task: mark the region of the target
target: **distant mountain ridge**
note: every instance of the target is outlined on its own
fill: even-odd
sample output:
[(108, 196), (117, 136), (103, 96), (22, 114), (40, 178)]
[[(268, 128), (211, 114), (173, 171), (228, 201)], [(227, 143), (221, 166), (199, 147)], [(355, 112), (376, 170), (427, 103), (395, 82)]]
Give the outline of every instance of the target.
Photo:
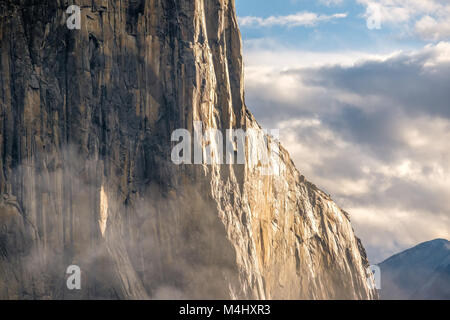
[(431, 300), (450, 300), (450, 242), (445, 239), (437, 239), (428, 242), (422, 243), (410, 249), (404, 251), (389, 258), (380, 264), (381, 272), (381, 298), (386, 300), (409, 299), (414, 300), (418, 299)]

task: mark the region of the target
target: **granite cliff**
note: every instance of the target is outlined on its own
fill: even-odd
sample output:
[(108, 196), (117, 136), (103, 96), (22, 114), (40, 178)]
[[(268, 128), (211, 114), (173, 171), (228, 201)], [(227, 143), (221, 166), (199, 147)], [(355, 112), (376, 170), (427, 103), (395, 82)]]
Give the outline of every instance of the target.
[[(325, 194), (301, 175), (282, 147), (275, 155), (279, 174), (262, 176), (256, 165), (246, 164), (176, 165), (171, 161), (171, 132), (182, 127), (193, 133), (193, 121), (200, 121), (205, 128), (262, 130), (245, 105), (241, 40), (233, 0), (0, 0), (0, 299), (149, 299), (179, 298), (306, 299), (374, 299), (378, 294), (368, 286), (367, 258), (361, 242), (354, 235), (348, 215)], [(68, 265), (79, 265), (82, 271), (82, 289), (71, 291), (67, 289), (65, 272)], [(73, 3), (81, 8), (81, 30), (68, 30), (66, 8)]]

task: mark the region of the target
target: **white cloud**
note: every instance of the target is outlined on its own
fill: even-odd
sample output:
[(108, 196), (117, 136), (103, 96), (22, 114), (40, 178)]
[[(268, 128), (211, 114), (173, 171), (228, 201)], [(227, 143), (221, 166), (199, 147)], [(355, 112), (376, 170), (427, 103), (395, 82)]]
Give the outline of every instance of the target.
[(347, 209), (352, 213), (352, 223), (358, 232), (364, 234), (364, 244), (367, 250), (372, 253), (372, 259), (371, 263), (378, 263), (388, 257), (401, 251), (414, 246), (419, 243), (428, 241), (438, 238), (448, 238), (450, 231), (450, 222), (448, 217), (444, 216), (437, 218), (431, 217), (424, 214), (419, 214), (408, 211), (404, 211), (400, 208), (387, 208), (379, 209), (374, 207), (370, 208), (364, 207), (352, 207)]
[(367, 18), (374, 14), (375, 7), (379, 14), (379, 19), (382, 24), (393, 24), (397, 26), (403, 26), (407, 32), (416, 34), (426, 40), (432, 40), (437, 41), (450, 39), (450, 2), (446, 0), (356, 0), (361, 4), (365, 5), (367, 9), (365, 17)]
[(376, 53), (364, 51), (351, 50), (333, 51), (310, 51), (286, 47), (275, 40), (271, 38), (258, 38), (260, 39), (244, 40), (244, 50), (245, 68), (251, 68), (255, 67), (259, 70), (265, 69), (270, 70), (275, 69), (279, 70), (306, 67), (318, 67), (328, 65), (337, 65), (350, 66), (355, 64), (359, 61), (372, 60), (385, 60), (402, 51), (393, 51), (386, 48), (384, 52)]
[(415, 24), (415, 28), (416, 32), (422, 36), (422, 38), (429, 40), (436, 40), (450, 38), (450, 16), (446, 19), (437, 20), (432, 17), (428, 15), (422, 18)]
[[(345, 1), (343, 0), (319, 0), (320, 3), (325, 5), (328, 6), (339, 5), (343, 3)], [(303, 0), (290, 0), (291, 3), (296, 4)]]
[(322, 15), (310, 12), (303, 11), (295, 14), (283, 16), (271, 16), (266, 18), (251, 16), (239, 17), (239, 22), (241, 27), (260, 27), (283, 26), (290, 27), (305, 26), (309, 27), (314, 26), (321, 22), (324, 22), (332, 20), (346, 18), (348, 13), (339, 13), (331, 15)]
[(328, 6), (335, 5), (339, 5), (343, 3), (343, 0), (318, 0), (322, 3)]

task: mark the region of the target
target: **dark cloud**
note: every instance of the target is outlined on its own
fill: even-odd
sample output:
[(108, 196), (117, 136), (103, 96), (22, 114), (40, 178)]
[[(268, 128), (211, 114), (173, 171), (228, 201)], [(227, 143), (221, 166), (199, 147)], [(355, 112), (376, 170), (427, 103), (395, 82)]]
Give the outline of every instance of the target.
[(377, 175), (372, 181), (370, 191), (365, 193), (354, 196), (346, 196), (347, 200), (360, 206), (382, 208), (386, 209), (393, 208), (405, 209), (411, 212), (426, 212), (431, 218), (435, 215), (439, 215), (450, 212), (450, 204), (447, 200), (449, 195), (449, 191), (433, 185), (424, 185), (412, 180), (397, 177), (389, 178), (381, 175)]
[(433, 65), (436, 55), (435, 51), (426, 51), (420, 54), (410, 55), (400, 55), (384, 61), (371, 61), (363, 62), (351, 67), (338, 66), (324, 67), (315, 69), (291, 70), (285, 72), (299, 74), (303, 83), (310, 86), (316, 86), (353, 93), (364, 97), (377, 96), (385, 99), (388, 106), (379, 106), (384, 110), (388, 107), (393, 109), (400, 108), (410, 113), (415, 113), (446, 117), (450, 117), (450, 61), (443, 62)]
[(397, 132), (403, 128), (400, 127), (402, 115), (396, 110), (385, 108), (375, 112), (366, 112), (359, 108), (350, 106), (342, 106), (342, 108), (338, 113), (324, 116), (324, 123), (330, 128), (341, 135), (345, 140), (358, 145), (367, 152), (371, 152), (380, 159), (388, 160), (393, 159), (402, 147), (402, 141)]

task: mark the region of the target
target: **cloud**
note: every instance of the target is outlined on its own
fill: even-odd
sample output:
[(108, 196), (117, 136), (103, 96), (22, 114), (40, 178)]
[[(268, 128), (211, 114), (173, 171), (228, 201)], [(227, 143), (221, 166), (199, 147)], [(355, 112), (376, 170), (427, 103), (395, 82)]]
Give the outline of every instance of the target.
[(441, 39), (450, 38), (450, 18), (438, 20), (428, 15), (423, 17), (416, 23), (415, 28), (416, 32), (421, 35), (424, 39), (431, 40), (437, 40)]
[(324, 4), (328, 6), (337, 5), (339, 5), (343, 3), (343, 0), (319, 0), (319, 2)]
[(437, 41), (450, 39), (450, 3), (446, 0), (380, 0), (376, 1), (372, 0), (357, 0), (357, 2), (367, 7), (366, 12), (364, 16), (367, 18), (376, 16), (380, 23), (385, 24), (391, 24), (404, 27), (406, 33), (418, 35), (425, 40)]
[(432, 238), (448, 238), (450, 234), (450, 204), (447, 200), (450, 196), (450, 89), (450, 43), (442, 42), (411, 52), (397, 52), (376, 56), (366, 53), (317, 53), (316, 64), (311, 64), (316, 53), (297, 51), (283, 51), (279, 53), (275, 49), (246, 45), (246, 100), (249, 107), (265, 128), (280, 128), (281, 139), (291, 154), (299, 170), (308, 178), (331, 195), (345, 209), (349, 211), (355, 224), (356, 232), (368, 249), (371, 260), (377, 262), (398, 251)]
[(241, 27), (269, 27), (276, 26), (295, 27), (302, 26), (311, 27), (316, 25), (321, 22), (325, 22), (337, 19), (347, 18), (347, 13), (339, 13), (331, 15), (323, 15), (310, 12), (303, 11), (295, 14), (283, 16), (272, 16), (265, 18), (251, 16), (239, 17), (239, 23)]
[[(319, 0), (318, 2), (322, 4), (327, 6), (340, 5), (345, 1), (343, 0)], [(289, 1), (293, 4), (296, 4), (302, 1), (303, 0), (291, 0)]]
[[(400, 106), (406, 107), (409, 113), (450, 117), (450, 110), (449, 106), (450, 96), (448, 89), (448, 83), (450, 83), (450, 43), (442, 42), (433, 46), (428, 46), (419, 52), (405, 53), (399, 53), (385, 60), (378, 60), (360, 62), (348, 67), (338, 65), (319, 68), (308, 68), (286, 71), (300, 76), (304, 85), (332, 89), (348, 95), (353, 95), (366, 99), (365, 106), (366, 111), (370, 110), (372, 116), (375, 111), (384, 110), (392, 115), (395, 111), (404, 110)], [(355, 101), (341, 99), (341, 103), (351, 104)], [(353, 113), (346, 116), (359, 116)], [(365, 121), (361, 117), (358, 121)]]

